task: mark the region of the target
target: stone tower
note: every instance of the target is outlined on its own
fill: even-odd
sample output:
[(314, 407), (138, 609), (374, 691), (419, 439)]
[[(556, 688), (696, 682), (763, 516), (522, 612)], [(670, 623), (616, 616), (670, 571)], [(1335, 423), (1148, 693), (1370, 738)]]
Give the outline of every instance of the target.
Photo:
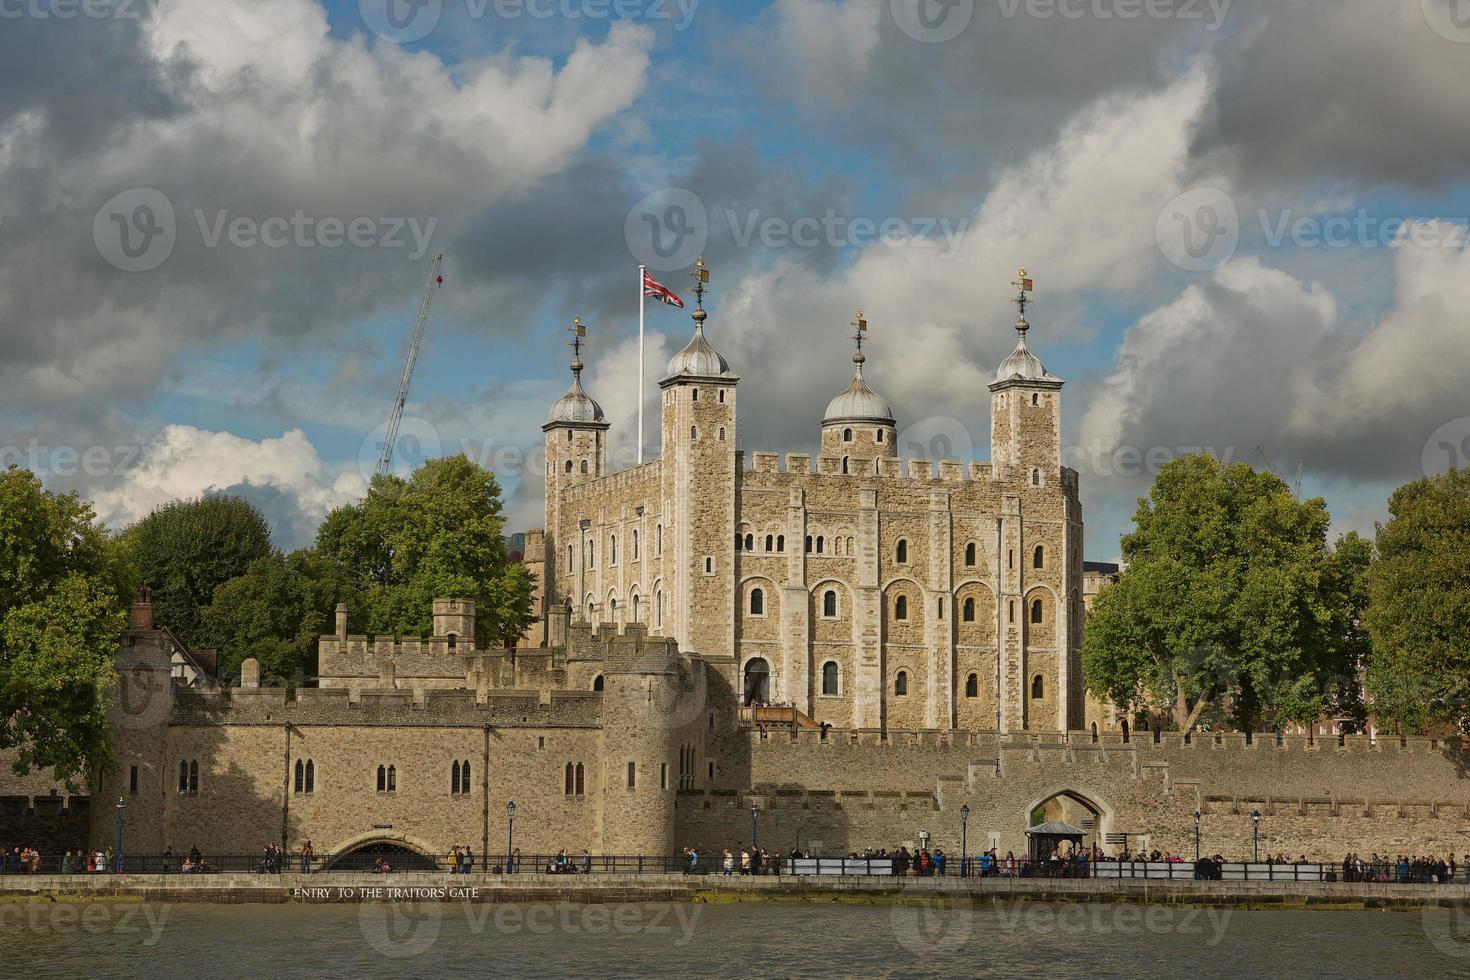
[(473, 645), (475, 636), (476, 616), (475, 600), (463, 598), (441, 598), (432, 600), (433, 635), (447, 637), (452, 636), (457, 637), (460, 643), (467, 647)]
[(563, 603), (570, 597), (575, 607), (581, 609), (585, 571), (589, 566), (586, 548), (595, 546), (595, 541), (560, 541), (555, 530), (561, 527), (561, 511), (564, 489), (604, 475), (606, 466), (606, 439), (609, 426), (601, 406), (582, 389), (581, 376), (584, 366), (579, 353), (586, 336), (586, 329), (578, 316), (569, 330), (574, 356), (570, 366), (573, 377), (571, 389), (554, 404), (544, 425), (547, 472), (545, 482), (546, 518), (544, 544), (544, 582), (540, 583), (543, 600), (542, 615), (554, 603)]
[(1016, 301), (1022, 313), (1016, 324), (1018, 339), (1016, 347), (998, 368), (995, 381), (988, 387), (992, 394), (992, 463), (998, 476), (1003, 467), (1024, 468), (1026, 479), (1036, 485), (1057, 486), (1060, 466), (1060, 392), (1064, 382), (1048, 373), (1042, 363), (1027, 347), (1026, 336), (1029, 326), (1024, 314), (1032, 281), (1023, 274), (1016, 283), (1021, 289)]
[(896, 422), (889, 404), (866, 384), (863, 373), (866, 358), (861, 349), (868, 324), (861, 310), (854, 320), (856, 351), (852, 359), (856, 365), (854, 379), (847, 388), (830, 402), (822, 422), (821, 456), (842, 458), (843, 473), (857, 475), (874, 474), (876, 465), (873, 461), (879, 458), (891, 458), (897, 455)]
[(692, 273), (696, 281), (696, 308), (691, 315), (696, 328), (689, 344), (672, 358), (662, 381), (662, 470), (666, 547), (673, 551), (665, 566), (672, 581), (665, 582), (664, 593), (675, 598), (664, 630), (677, 641), (681, 649), (717, 659), (733, 656), (736, 571), (732, 548), (735, 529), (736, 489), (736, 394), (739, 378), (704, 336), (707, 314), (701, 303), (710, 276), (701, 257)]

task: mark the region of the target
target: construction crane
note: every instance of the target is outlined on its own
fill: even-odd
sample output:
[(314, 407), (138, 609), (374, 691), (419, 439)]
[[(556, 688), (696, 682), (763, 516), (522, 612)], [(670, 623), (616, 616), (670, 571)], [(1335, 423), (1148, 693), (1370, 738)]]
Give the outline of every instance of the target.
[(438, 273), (444, 255), (437, 252), (432, 258), (420, 305), (412, 330), (405, 364), (380, 454), (375, 470), (375, 475), (385, 475), (390, 471), (392, 458), (416, 363), (422, 344), (434, 291), (443, 284), (443, 277)]

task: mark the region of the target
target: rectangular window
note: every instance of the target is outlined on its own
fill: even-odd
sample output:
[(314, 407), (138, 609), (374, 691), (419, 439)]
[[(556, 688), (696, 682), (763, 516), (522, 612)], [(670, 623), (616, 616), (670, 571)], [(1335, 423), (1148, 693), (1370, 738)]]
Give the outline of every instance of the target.
[(666, 763), (660, 763), (660, 789), (668, 789), (667, 770), (668, 768)]
[(715, 777), (715, 764), (712, 760), (708, 764), (708, 778), (712, 781)]
[(627, 787), (633, 790), (636, 786), (636, 762), (629, 762), (627, 768)]
[(136, 795), (138, 791), (138, 766), (131, 766), (129, 776), (129, 792)]

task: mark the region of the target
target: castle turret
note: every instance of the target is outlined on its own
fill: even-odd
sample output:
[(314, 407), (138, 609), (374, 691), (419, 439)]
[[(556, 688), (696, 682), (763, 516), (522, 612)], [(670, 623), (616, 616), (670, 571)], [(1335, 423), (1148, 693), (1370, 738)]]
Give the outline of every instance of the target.
[(734, 651), (735, 569), (731, 549), (735, 526), (736, 474), (736, 389), (739, 379), (724, 358), (708, 343), (703, 329), (708, 315), (701, 304), (710, 274), (700, 258), (691, 274), (696, 280), (695, 332), (689, 343), (670, 360), (662, 387), (663, 498), (666, 502), (664, 534), (672, 549), (665, 592), (685, 599), (673, 606), (665, 629), (683, 648), (709, 656), (732, 656)]
[(1024, 315), (1033, 283), (1022, 268), (1020, 278), (1012, 283), (1020, 289), (1015, 301), (1020, 308), (1020, 316), (1015, 326), (1018, 336), (1017, 346), (998, 368), (995, 381), (988, 387), (992, 394), (992, 427), (991, 454), (994, 474), (998, 478), (1015, 475), (1034, 485), (1057, 485), (1060, 467), (1060, 391), (1064, 383), (1062, 379), (1052, 376), (1027, 346), (1026, 335), (1030, 327)]
[(862, 349), (868, 322), (859, 310), (854, 321), (856, 351), (853, 357), (855, 376), (850, 385), (829, 403), (822, 424), (821, 455), (825, 457), (841, 457), (844, 473), (874, 473), (873, 459), (896, 457), (896, 422), (889, 404), (866, 384), (863, 372), (866, 359)]

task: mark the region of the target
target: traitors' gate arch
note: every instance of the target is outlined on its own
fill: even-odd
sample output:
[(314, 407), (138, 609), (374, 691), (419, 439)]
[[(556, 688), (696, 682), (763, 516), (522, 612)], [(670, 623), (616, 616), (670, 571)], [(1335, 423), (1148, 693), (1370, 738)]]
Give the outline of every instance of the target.
[(1021, 826), (1025, 828), (1052, 821), (1063, 821), (1087, 831), (1082, 843), (1089, 847), (1095, 844), (1109, 851), (1108, 836), (1114, 832), (1115, 812), (1096, 791), (1073, 785), (1058, 785), (1050, 787), (1031, 800), (1020, 816)]
[(384, 856), (395, 870), (434, 870), (436, 865), (436, 851), (424, 841), (412, 835), (377, 830), (354, 836), (338, 843), (326, 852), (319, 852), (325, 869), (340, 865), (356, 868), (360, 863), (365, 870), (378, 855)]

